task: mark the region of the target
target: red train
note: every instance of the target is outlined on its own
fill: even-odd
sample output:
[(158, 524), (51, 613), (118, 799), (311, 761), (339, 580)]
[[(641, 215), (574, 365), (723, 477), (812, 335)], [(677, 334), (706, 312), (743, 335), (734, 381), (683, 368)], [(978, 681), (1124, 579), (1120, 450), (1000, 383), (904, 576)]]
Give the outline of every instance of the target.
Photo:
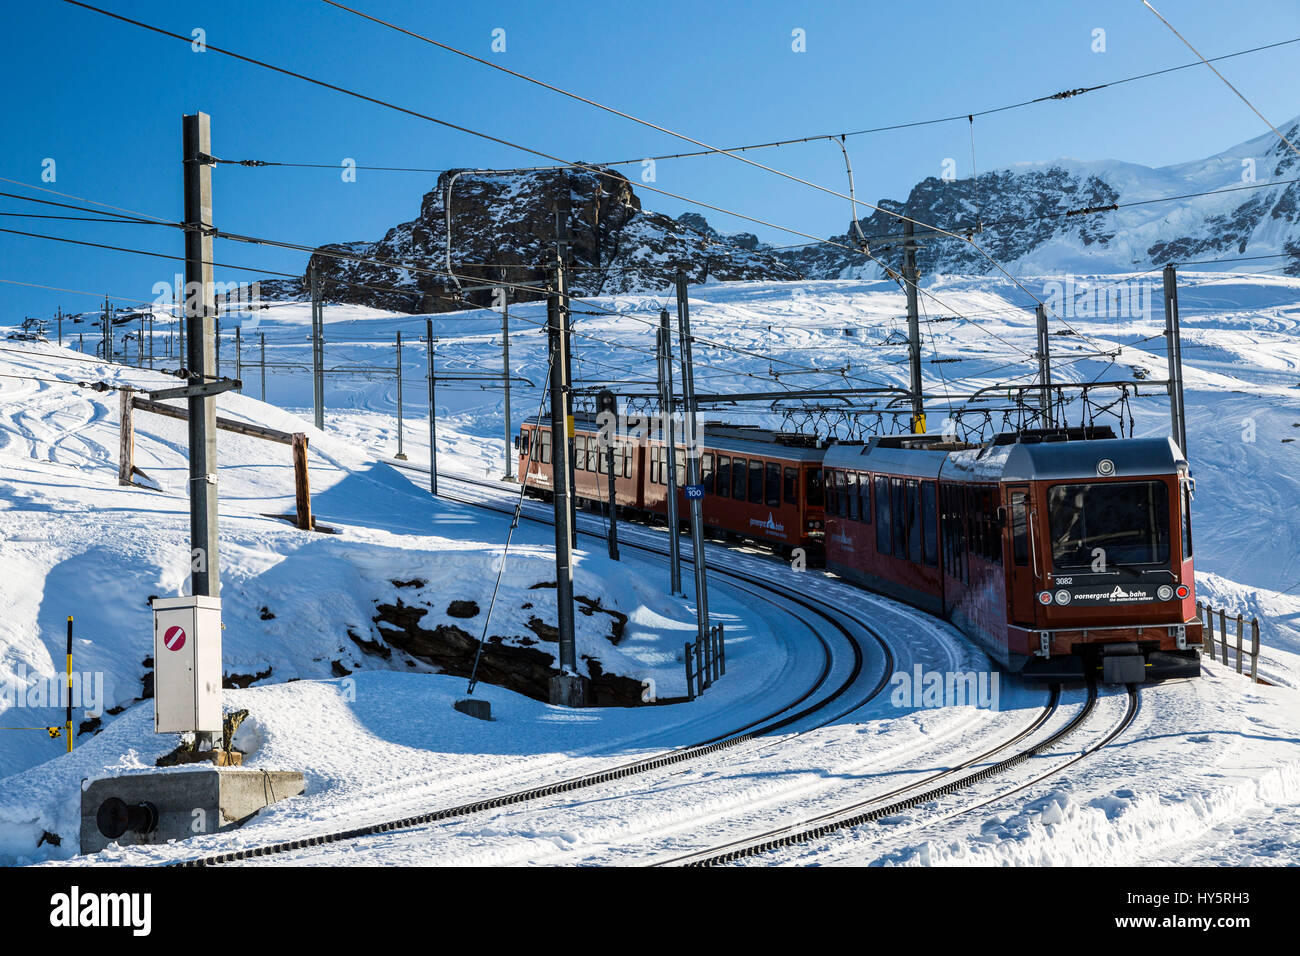
[[(814, 438), (752, 427), (707, 423), (702, 427), (701, 482), (704, 488), (703, 511), (706, 528), (770, 543), (784, 554), (797, 547), (819, 553), (824, 533), (824, 501), (821, 470), (824, 450)], [(658, 437), (630, 436), (624, 441), (615, 440), (615, 501), (621, 510), (634, 516), (667, 516), (668, 444)], [(579, 501), (590, 506), (609, 501), (607, 454), (600, 450), (599, 431), (594, 415), (575, 415), (574, 456), (574, 485)], [(527, 487), (545, 495), (551, 490), (551, 430), (549, 417), (525, 424), (516, 440), (521, 476), (527, 468)], [(685, 521), (689, 513), (686, 495), (686, 463), (684, 449), (677, 447), (675, 461), (679, 516)]]
[[(935, 435), (895, 435), (822, 447), (814, 438), (710, 422), (703, 430), (704, 521), (709, 529), (771, 543), (784, 553), (801, 546), (846, 579), (949, 619), (1007, 669), (1034, 678), (1073, 679), (1099, 672), (1105, 681), (1128, 683), (1199, 675), (1202, 633), (1195, 606), (1190, 509), (1194, 484), (1176, 445), (1170, 439), (1117, 439), (1107, 427), (1007, 433), (981, 444), (958, 443)], [(666, 514), (667, 451), (662, 440), (641, 438), (615, 444), (615, 500), (621, 511), (636, 517)], [(608, 502), (608, 472), (594, 417), (577, 417), (575, 425), (575, 489), (581, 502)], [(516, 442), (529, 490), (544, 496), (551, 487), (550, 421), (525, 425)], [(686, 518), (684, 451), (677, 449), (679, 515)]]
[(824, 459), (827, 489), (827, 567), (845, 577), (950, 619), (1007, 669), (1033, 677), (1068, 679), (1100, 671), (1104, 680), (1127, 683), (1199, 675), (1201, 627), (1195, 605), (1190, 511), (1193, 483), (1177, 446), (1169, 439), (1116, 439), (1108, 428), (1008, 433), (976, 446), (929, 435), (900, 435), (831, 446)]

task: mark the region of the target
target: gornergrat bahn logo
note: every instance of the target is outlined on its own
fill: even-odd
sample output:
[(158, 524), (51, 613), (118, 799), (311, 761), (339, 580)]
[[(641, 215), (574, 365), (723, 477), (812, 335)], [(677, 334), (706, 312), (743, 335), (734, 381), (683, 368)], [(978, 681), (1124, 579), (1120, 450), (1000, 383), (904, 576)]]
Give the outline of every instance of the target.
[(1148, 589), (1139, 587), (1133, 587), (1127, 588), (1121, 585), (1116, 585), (1112, 589), (1091, 591), (1075, 591), (1071, 596), (1071, 603), (1114, 604), (1122, 604), (1148, 602), (1157, 600), (1156, 595)]
[(769, 516), (765, 521), (760, 519), (754, 518), (749, 519), (749, 526), (759, 528), (775, 534), (784, 535), (784, 525), (779, 523), (775, 522), (773, 513), (769, 512)]

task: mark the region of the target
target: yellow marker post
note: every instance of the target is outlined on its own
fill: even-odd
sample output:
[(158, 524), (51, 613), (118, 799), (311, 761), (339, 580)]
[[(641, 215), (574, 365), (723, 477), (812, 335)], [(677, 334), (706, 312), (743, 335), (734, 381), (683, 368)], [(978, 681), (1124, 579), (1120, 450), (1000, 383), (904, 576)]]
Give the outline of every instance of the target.
[(72, 669), (73, 615), (68, 615), (67, 621), (66, 666), (67, 691), (66, 716), (67, 752), (71, 753), (73, 749), (72, 706)]

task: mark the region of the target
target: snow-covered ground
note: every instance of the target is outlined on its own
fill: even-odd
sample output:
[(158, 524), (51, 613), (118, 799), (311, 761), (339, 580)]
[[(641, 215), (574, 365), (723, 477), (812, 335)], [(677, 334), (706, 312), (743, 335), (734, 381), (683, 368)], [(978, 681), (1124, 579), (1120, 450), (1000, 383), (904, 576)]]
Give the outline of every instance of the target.
[[(394, 580), (425, 580), (426, 627), (454, 622), (444, 611), (453, 599), (488, 603), (509, 519), (423, 492), (424, 476), (390, 466), (397, 448), (395, 379), (374, 369), (393, 366), (395, 332), (404, 336), (404, 448), (414, 466), (428, 465), (423, 319), (355, 307), (326, 307), (326, 367), (370, 369), (329, 374), (324, 433), (310, 428), (309, 306), (287, 303), (241, 318), (245, 362), (257, 362), (262, 335), (271, 369), (262, 405), (259, 370), (243, 366), (244, 392), (220, 398), (221, 414), (310, 435), (314, 513), (340, 535), (306, 535), (278, 517), (294, 509), (287, 448), (220, 433), (225, 671), (267, 677), (227, 694), (227, 708), (248, 707), (249, 766), (307, 769), (308, 795), (265, 814), (243, 831), (249, 842), (330, 829), (330, 821), (399, 815), (564, 776), (738, 726), (810, 679), (812, 641), (794, 611), (719, 583), (711, 604), (735, 645), (728, 675), (698, 703), (569, 713), (481, 684), (499, 720), (483, 725), (451, 710), (465, 684), (399, 652), (379, 659), (348, 637), (379, 638), (374, 605), (401, 596)], [(1293, 506), (1300, 474), (1300, 278), (1183, 273), (1180, 290), (1190, 459), (1197, 484), (1195, 523), (1198, 596), (1262, 622), (1264, 687), (1208, 664), (1206, 680), (1144, 690), (1139, 718), (1114, 746), (1003, 802), (945, 823), (856, 830), (779, 857), (778, 862), (979, 863), (1239, 862), (1293, 863), (1300, 776), (1300, 516)], [(0, 860), (67, 859), (75, 850), (79, 780), (95, 774), (146, 768), (175, 741), (151, 734), (152, 702), (137, 703), (151, 648), (149, 596), (181, 593), (189, 566), (184, 424), (137, 413), (136, 462), (163, 490), (119, 488), (116, 478), (118, 396), (64, 384), (0, 377), (0, 680), (60, 670), (66, 615), (76, 616), (74, 668), (103, 674), (103, 732), (82, 734), (72, 756), (39, 731), (0, 731)], [(919, 769), (943, 764), (1032, 713), (1034, 690), (1018, 689), (1004, 713), (857, 711), (794, 742), (624, 784), (616, 798), (555, 802), (366, 847), (366, 862), (627, 860), (670, 853), (684, 829), (706, 818), (719, 839), (810, 813), (864, 787), (885, 791)], [(907, 385), (902, 294), (891, 282), (717, 283), (691, 290), (698, 388), (702, 393), (801, 385)], [(1034, 314), (1005, 279), (948, 277), (925, 284), (924, 356), (962, 360), (924, 366), (927, 391), (964, 391), (1033, 374)], [(681, 646), (694, 632), (692, 604), (668, 595), (664, 567), (629, 550), (617, 566), (584, 540), (576, 589), (629, 616), (625, 637), (614, 647), (599, 616), (579, 617), (580, 651), (613, 672), (655, 683), (661, 698), (682, 693)], [(453, 379), (501, 371), (501, 316), (483, 311), (436, 316), (439, 471), (499, 479), (506, 451), (499, 384)], [(1057, 382), (1165, 377), (1159, 275), (1097, 277), (1093, 285), (1142, 288), (1133, 317), (1095, 316), (1075, 305), (1066, 320), (1079, 335), (1052, 336)], [(591, 302), (620, 315), (575, 315), (575, 380), (643, 383), (653, 377), (653, 327), (665, 298), (626, 295)], [(523, 524), (515, 535), (490, 633), (528, 638), (530, 617), (547, 618), (550, 529)], [(801, 586), (883, 631), (897, 645), (963, 649), (972, 668), (988, 664), (946, 625), (810, 573)], [(163, 385), (176, 380), (42, 345), (0, 342), (0, 374), (64, 380)], [(536, 304), (511, 307), (512, 423), (538, 413), (545, 370), (544, 308)], [(1130, 406), (1137, 435), (1168, 434), (1169, 417), (1160, 388)], [(61, 723), (61, 711), (0, 704), (0, 725)], [(755, 405), (727, 414), (741, 421), (780, 421)], [(166, 367), (165, 326), (158, 322), (157, 364)], [(225, 339), (222, 371), (233, 375), (233, 338)], [(1040, 295), (1060, 277), (1021, 280)], [(928, 409), (934, 427), (949, 413), (941, 404)], [(784, 565), (747, 558), (789, 578)], [(34, 844), (48, 830), (62, 845)]]

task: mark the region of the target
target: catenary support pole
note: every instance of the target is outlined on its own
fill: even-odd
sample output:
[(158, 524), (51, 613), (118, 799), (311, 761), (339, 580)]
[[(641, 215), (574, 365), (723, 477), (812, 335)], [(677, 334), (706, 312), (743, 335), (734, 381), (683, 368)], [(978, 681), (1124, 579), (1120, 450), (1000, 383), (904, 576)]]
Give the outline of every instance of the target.
[(675, 406), (672, 366), (671, 343), (668, 311), (661, 309), (657, 346), (658, 358), (658, 380), (660, 393), (661, 425), (658, 429), (662, 443), (665, 427), (667, 434), (666, 455), (664, 445), (660, 445), (658, 450), (666, 459), (660, 471), (661, 478), (666, 486), (666, 512), (669, 535), (670, 592), (675, 595), (681, 595), (680, 545), (675, 461), (676, 457)]
[(548, 335), (551, 363), (551, 384), (552, 478), (556, 555), (556, 592), (560, 674), (550, 680), (551, 703), (578, 706), (585, 704), (585, 682), (577, 670), (573, 589), (573, 518), (569, 439), (573, 433), (573, 421), (569, 406), (571, 384), (568, 377), (569, 363), (565, 354), (570, 341), (568, 334), (569, 317), (564, 298), (564, 262), (557, 258), (551, 288), (547, 297)]
[(260, 340), (260, 396), (262, 401), (266, 402), (266, 361), (265, 332), (259, 333)]
[(309, 266), (310, 282), (310, 291), (312, 303), (312, 358), (314, 426), (319, 429), (323, 429), (323, 315), (318, 264), (313, 258)]
[(919, 327), (918, 288), (918, 275), (915, 258), (916, 244), (913, 234), (913, 222), (907, 219), (904, 223), (904, 259), (903, 276), (907, 307), (909, 371), (912, 414), (911, 419), (911, 431), (915, 434), (923, 434), (926, 430), (921, 369), (921, 348)]
[(698, 407), (695, 401), (687, 277), (680, 269), (676, 275), (676, 287), (679, 327), (679, 345), (681, 357), (685, 427), (684, 445), (690, 490), (691, 527), (697, 614), (698, 641), (707, 643), (709, 639), (709, 620), (706, 559), (704, 547), (703, 520), (703, 488), (700, 469), (701, 439), (697, 418)]
[(428, 400), (428, 414), (430, 453), (430, 490), (432, 495), (438, 496), (437, 455), (436, 407), (436, 383), (435, 348), (432, 316), (426, 319), (426, 353)]
[(1037, 355), (1039, 366), (1041, 425), (1045, 428), (1054, 428), (1054, 418), (1051, 399), (1052, 382), (1051, 377), (1050, 348), (1050, 339), (1045, 306), (1040, 303), (1036, 308), (1037, 340)]
[(498, 288), (502, 312), (503, 400), (505, 443), (505, 480), (513, 480), (513, 466), (514, 456), (512, 452), (511, 387), (509, 305), (509, 290), (505, 284), (506, 274), (503, 268), (499, 274), (503, 284)]
[[(215, 306), (213, 280), (212, 157), (209, 115), (198, 113), (183, 117), (186, 283), (185, 312), (188, 320), (187, 367), (205, 383), (215, 379)], [(197, 596), (219, 597), (220, 589), (218, 547), (216, 418), (215, 395), (188, 397), (188, 422), (190, 463), (189, 486), (190, 492), (192, 593)]]
[(1172, 435), (1186, 458), (1187, 452), (1186, 421), (1183, 393), (1183, 372), (1181, 358), (1181, 340), (1176, 269), (1172, 263), (1164, 267), (1163, 276), (1166, 323), (1165, 330), (1168, 371)]
[(407, 460), (404, 450), (403, 421), (403, 380), (402, 357), (402, 338), (401, 333), (399, 329), (396, 333), (396, 417), (397, 439), (397, 451), (395, 458), (399, 460)]

